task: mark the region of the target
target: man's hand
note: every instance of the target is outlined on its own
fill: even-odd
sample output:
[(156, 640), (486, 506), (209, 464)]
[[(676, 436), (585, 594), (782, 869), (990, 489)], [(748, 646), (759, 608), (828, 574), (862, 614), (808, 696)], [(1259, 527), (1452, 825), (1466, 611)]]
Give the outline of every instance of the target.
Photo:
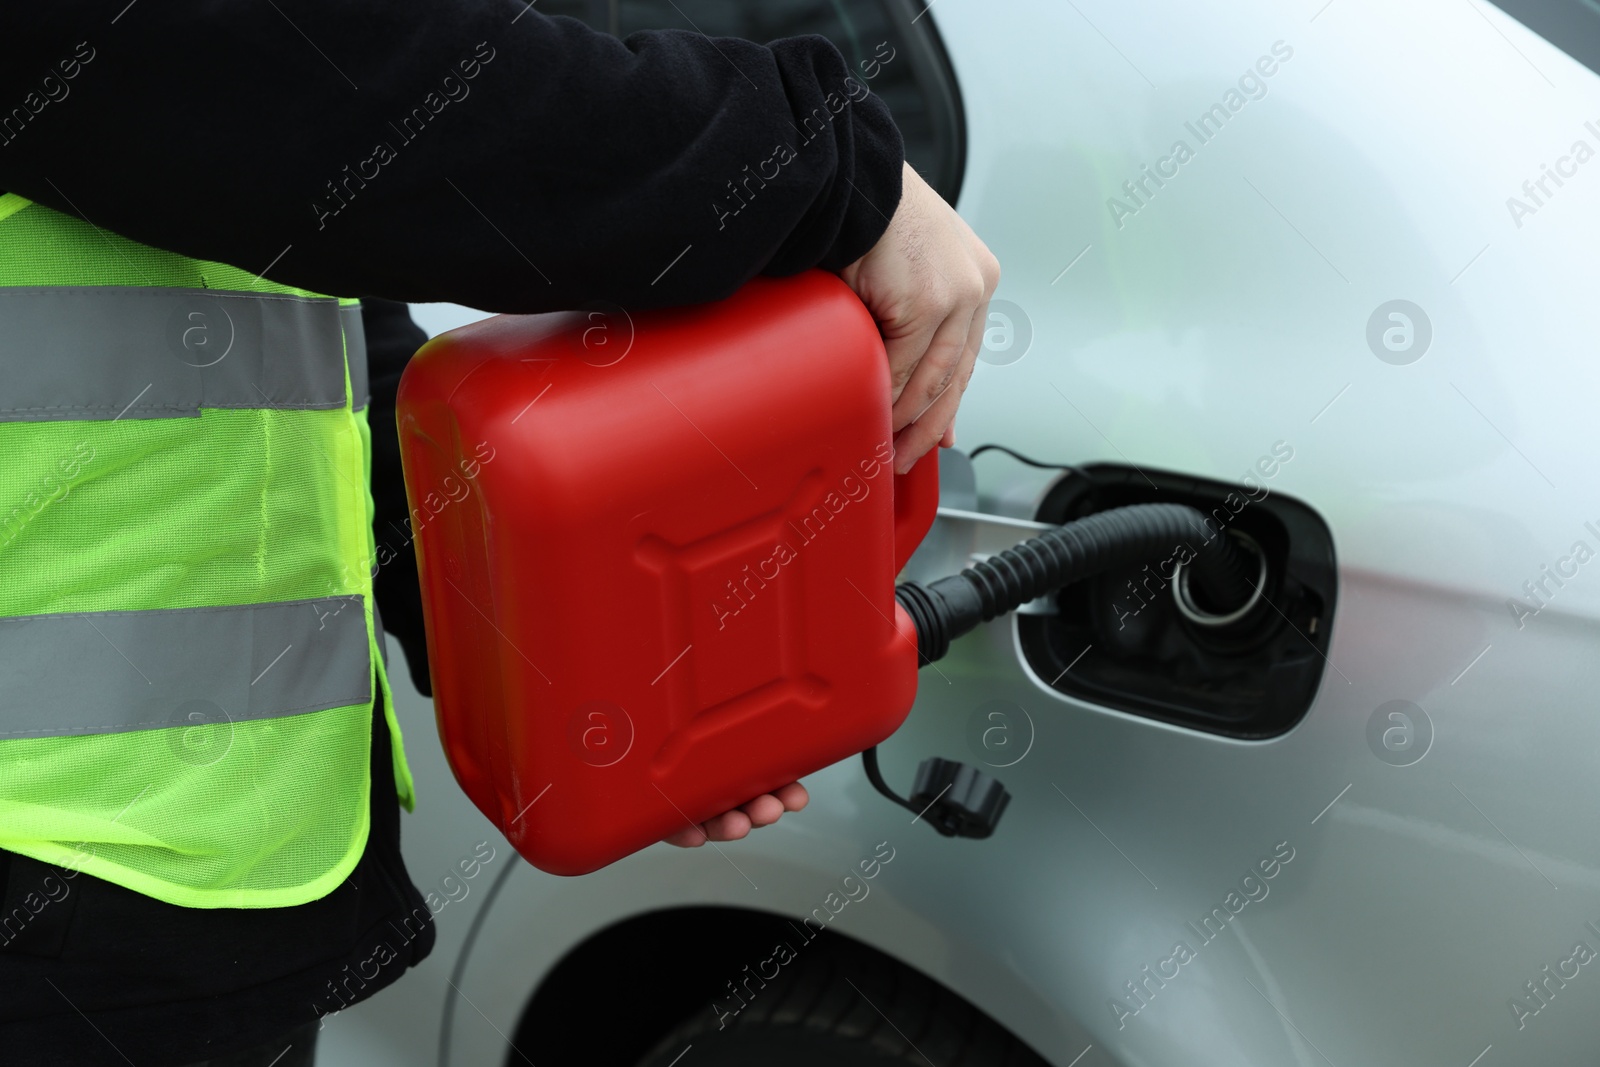
[(752, 828), (765, 826), (776, 822), (786, 812), (795, 812), (804, 808), (810, 799), (806, 789), (797, 782), (778, 788), (774, 793), (760, 796), (732, 810), (717, 816), (697, 826), (686, 828), (666, 838), (665, 842), (681, 847), (698, 847), (708, 841), (733, 841), (745, 837)]
[(893, 391), (892, 428), (895, 432), (895, 470), (902, 474), (937, 444), (953, 445), (953, 423), (959, 402), (973, 370), (987, 321), (987, 305), (1001, 278), (998, 261), (953, 209), (906, 164), (901, 201), (886, 231), (870, 251), (840, 272), (840, 277), (857, 293), (877, 321), (886, 343)]

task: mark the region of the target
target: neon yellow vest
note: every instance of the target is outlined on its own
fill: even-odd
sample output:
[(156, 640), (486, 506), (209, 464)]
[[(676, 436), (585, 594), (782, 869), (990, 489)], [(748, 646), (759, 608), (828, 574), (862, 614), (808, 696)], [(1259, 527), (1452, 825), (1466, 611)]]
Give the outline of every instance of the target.
[[(283, 907), (322, 897), (343, 882), (363, 852), (368, 832), (370, 741), (375, 687), (389, 694), (373, 612), (370, 441), (365, 409), (365, 347), (358, 305), (267, 282), (236, 268), (155, 250), (10, 194), (0, 196), (0, 848), (91, 874), (163, 901), (189, 907)], [(397, 788), (408, 810), (413, 790), (391, 702), (387, 702)]]

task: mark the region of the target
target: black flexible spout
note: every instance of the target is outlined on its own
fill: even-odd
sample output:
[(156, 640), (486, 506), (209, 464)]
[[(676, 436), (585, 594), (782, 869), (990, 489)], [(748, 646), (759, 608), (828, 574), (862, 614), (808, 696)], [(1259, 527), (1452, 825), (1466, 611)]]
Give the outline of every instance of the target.
[(947, 654), (951, 641), (985, 622), (1050, 592), (1121, 566), (1174, 556), (1190, 570), (1190, 583), (1206, 609), (1222, 615), (1245, 605), (1255, 592), (1251, 565), (1243, 551), (1199, 510), (1182, 504), (1156, 503), (1126, 506), (1101, 512), (1042, 533), (952, 576), (926, 584), (905, 582), (896, 589), (896, 598), (914, 621), (922, 663), (932, 663)]

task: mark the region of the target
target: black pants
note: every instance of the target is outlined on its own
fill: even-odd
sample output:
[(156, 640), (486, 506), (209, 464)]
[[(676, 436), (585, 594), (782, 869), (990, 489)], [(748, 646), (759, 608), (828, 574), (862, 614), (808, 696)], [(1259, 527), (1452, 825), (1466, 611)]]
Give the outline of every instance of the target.
[(371, 832), (364, 854), (348, 880), (326, 896), (298, 907), (277, 909), (190, 909), (167, 904), (81, 872), (72, 877), (31, 859), (0, 850), (0, 914), (11, 915), (15, 904), (51, 898), (21, 929), (0, 937), (0, 1062), (6, 1067), (176, 1067), (205, 1063), (214, 1067), (264, 1067), (283, 1054), (274, 1067), (311, 1064), (313, 1036), (321, 1017), (378, 992), (427, 955), (435, 940), (431, 914), (405, 870), (399, 849), (400, 813), (393, 782), (389, 736), (380, 706), (373, 721)]

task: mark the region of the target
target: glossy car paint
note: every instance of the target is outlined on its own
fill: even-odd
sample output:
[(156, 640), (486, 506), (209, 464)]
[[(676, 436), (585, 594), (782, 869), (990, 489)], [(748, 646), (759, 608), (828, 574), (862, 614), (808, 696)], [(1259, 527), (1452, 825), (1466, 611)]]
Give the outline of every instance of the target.
[[(1600, 486), (1594, 468), (1596, 234), (1600, 231), (1600, 159), (1575, 160), (1575, 141), (1600, 150), (1600, 80), (1495, 8), (1472, 0), (1144, 3), (942, 0), (933, 9), (963, 87), (970, 147), (960, 209), (1005, 267), (991, 349), (961, 408), (959, 444), (999, 442), (1045, 460), (1116, 462), (1238, 481), (1280, 442), (1294, 451), (1265, 484), (1315, 507), (1332, 529), (1340, 568), (1339, 608), (1320, 696), (1299, 726), (1270, 742), (1234, 742), (1058, 696), (1022, 664), (1010, 619), (985, 626), (922, 676), (918, 706), (882, 752), (886, 776), (903, 787), (925, 755), (979, 760), (992, 700), (1020, 706), (1033, 730), (1023, 758), (997, 773), (1015, 796), (993, 839), (943, 840), (874, 794), (853, 760), (808, 778), (814, 804), (803, 814), (718, 851), (654, 848), (579, 881), (515, 869), (485, 919), (470, 960), (452, 975), (467, 927), (511, 854), (451, 784), (420, 697), (400, 696), (422, 801), (405, 825), (412, 876), (429, 889), (482, 839), (500, 852), (442, 911), (435, 955), (392, 990), (326, 1022), (324, 1062), (339, 1065), (438, 1063), (441, 1006), (458, 992), (448, 1064), (501, 1063), (521, 1009), (549, 966), (595, 931), (639, 912), (693, 902), (807, 913), (881, 840), (898, 850), (869, 896), (833, 922), (968, 997), (1060, 1067), (1327, 1064), (1569, 1065), (1591, 1062), (1600, 1033), (1600, 966), (1574, 948), (1600, 949), (1600, 871), (1596, 638), (1600, 632)], [(1026, 518), (1049, 475), (993, 453), (978, 457), (979, 510)], [(1420, 307), (1432, 329), (1427, 350), (1391, 351), (1367, 338), (1373, 313), (1396, 299)], [(1186, 128), (1267, 56), (1277, 60), (1205, 144)], [(1432, 733), (1420, 759), (1383, 747), (1389, 702), (1409, 701), (1412, 738)], [(1193, 154), (1151, 196), (1123, 190), (1183, 139)], [(1522, 189), (1547, 165), (1564, 170), (1535, 200)], [(1219, 907), (1231, 920), (1208, 942), (1197, 929)]]

